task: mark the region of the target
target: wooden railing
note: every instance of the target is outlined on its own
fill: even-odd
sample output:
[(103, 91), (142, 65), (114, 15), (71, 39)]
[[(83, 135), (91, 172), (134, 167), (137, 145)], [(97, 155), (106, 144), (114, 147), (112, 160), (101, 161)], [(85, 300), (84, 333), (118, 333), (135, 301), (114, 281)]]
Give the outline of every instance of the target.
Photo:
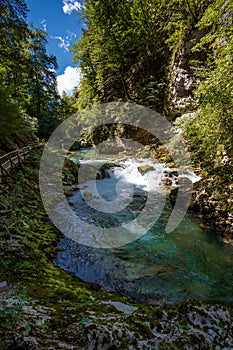
[(1, 184), (4, 180), (4, 178), (8, 176), (12, 176), (13, 171), (19, 166), (24, 163), (25, 163), (29, 155), (31, 150), (34, 148), (40, 147), (44, 145), (44, 142), (37, 143), (37, 142), (29, 145), (20, 149), (10, 152), (0, 157), (0, 191), (3, 193), (7, 192)]

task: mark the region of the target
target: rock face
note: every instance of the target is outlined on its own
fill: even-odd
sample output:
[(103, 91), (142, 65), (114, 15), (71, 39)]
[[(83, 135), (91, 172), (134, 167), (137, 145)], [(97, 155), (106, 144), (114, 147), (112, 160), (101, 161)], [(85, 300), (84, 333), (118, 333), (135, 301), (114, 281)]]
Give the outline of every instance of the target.
[[(82, 310), (76, 306), (67, 308), (64, 304), (58, 308), (38, 306), (38, 301), (24, 302), (21, 306), (21, 315), (20, 322), (11, 329), (0, 328), (1, 349), (47, 349), (54, 350), (61, 349), (84, 350), (96, 350), (129, 349), (133, 350), (188, 349), (193, 350), (206, 349), (233, 349), (233, 327), (232, 310), (229, 306), (200, 303), (184, 302), (178, 306), (158, 305), (145, 306), (140, 304), (136, 307), (130, 302), (125, 303), (109, 300), (104, 302), (91, 296), (89, 301)], [(12, 308), (13, 298), (8, 298), (5, 302), (8, 308)]]
[(201, 214), (204, 221), (209, 227), (214, 229), (217, 232), (224, 242), (233, 245), (233, 215), (226, 209), (222, 200), (219, 200), (215, 194), (208, 193), (208, 187), (210, 184), (206, 180), (201, 187), (198, 183), (193, 194), (193, 199), (191, 205), (191, 209)]
[[(208, 29), (202, 30), (194, 29), (194, 27), (186, 31), (181, 43), (178, 47), (174, 56), (174, 60), (170, 70), (170, 87), (167, 110), (170, 119), (173, 120), (187, 113), (190, 115), (194, 110), (195, 97), (194, 95), (196, 84), (198, 83), (198, 79), (192, 67), (193, 61), (198, 60), (200, 67), (206, 59), (208, 54), (205, 50), (197, 51), (193, 51), (194, 46), (208, 33)], [(233, 244), (233, 215), (229, 211), (229, 206), (224, 205), (224, 200), (220, 198), (220, 200), (214, 193), (214, 186), (211, 182), (217, 181), (209, 179), (204, 183), (196, 188), (193, 198), (192, 208), (197, 212), (201, 213), (205, 222), (216, 231), (220, 234), (224, 242)], [(233, 203), (232, 198), (227, 198), (226, 201)]]
[(170, 89), (168, 107), (170, 118), (174, 119), (181, 114), (191, 107), (194, 101), (193, 92), (195, 85), (197, 81), (197, 78), (191, 66), (191, 62), (194, 60), (202, 61), (206, 59), (206, 54), (204, 51), (200, 52), (193, 52), (192, 50), (195, 45), (195, 42), (199, 42), (202, 37), (207, 33), (203, 30), (196, 30), (190, 29), (186, 34), (176, 51), (173, 63), (171, 67), (170, 74)]

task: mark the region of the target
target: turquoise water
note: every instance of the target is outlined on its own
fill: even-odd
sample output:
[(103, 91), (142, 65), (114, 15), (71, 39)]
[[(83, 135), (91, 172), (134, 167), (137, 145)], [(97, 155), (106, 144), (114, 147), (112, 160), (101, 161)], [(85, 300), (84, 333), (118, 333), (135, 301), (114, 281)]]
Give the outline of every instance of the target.
[[(165, 229), (172, 210), (168, 199), (159, 219), (149, 231), (137, 240), (120, 247), (108, 249), (100, 249), (81, 245), (64, 236), (59, 245), (64, 250), (58, 253), (56, 264), (72, 273), (85, 281), (99, 283), (106, 291), (115, 291), (133, 298), (144, 300), (156, 301), (176, 302), (186, 298), (192, 298), (200, 300), (233, 302), (233, 247), (225, 244), (219, 240), (216, 233), (200, 227), (201, 221), (193, 214), (187, 213), (180, 225), (171, 233), (166, 233)], [(147, 194), (142, 180), (132, 167), (124, 174), (124, 178), (134, 184), (134, 195), (132, 201), (125, 209), (113, 214), (100, 212), (89, 205), (84, 199), (81, 191), (77, 191), (75, 195), (69, 198), (69, 202), (76, 215), (85, 222), (92, 224), (94, 228), (118, 226), (131, 220), (139, 214), (147, 199)], [(98, 180), (97, 185), (100, 195), (110, 202), (115, 200), (117, 181), (119, 177), (119, 169), (117, 169), (118, 174), (102, 180)], [(154, 206), (155, 211), (158, 200), (155, 195)], [(161, 166), (158, 171), (161, 173)]]
[(127, 272), (128, 278), (137, 281), (140, 293), (155, 296), (170, 301), (189, 297), (197, 299), (233, 302), (233, 248), (218, 241), (216, 234), (207, 230), (204, 230), (199, 227), (200, 221), (191, 214), (187, 214), (181, 224), (171, 234), (166, 234), (164, 229), (169, 215), (169, 210), (166, 210), (157, 224), (148, 233), (138, 240), (120, 249), (115, 250), (114, 253), (123, 260), (126, 259), (130, 267)]

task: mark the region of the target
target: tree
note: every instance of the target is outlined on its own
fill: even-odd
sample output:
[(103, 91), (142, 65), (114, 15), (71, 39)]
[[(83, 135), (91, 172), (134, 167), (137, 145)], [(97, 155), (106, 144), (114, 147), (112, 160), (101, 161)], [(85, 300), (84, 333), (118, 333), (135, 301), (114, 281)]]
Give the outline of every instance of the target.
[(1, 124), (0, 133), (1, 138), (0, 148), (7, 150), (13, 147), (14, 139), (20, 132), (24, 135), (30, 132), (30, 124), (21, 105), (22, 101), (26, 99), (27, 93), (27, 84), (26, 82), (28, 74), (29, 56), (25, 49), (27, 42), (28, 29), (26, 21), (27, 8), (25, 2), (22, 0), (17, 0), (9, 1), (3, 0), (0, 5), (0, 126)]
[(60, 121), (59, 118), (59, 110), (60, 98), (57, 92), (55, 71), (57, 68), (57, 64), (55, 56), (47, 54), (46, 49), (46, 32), (39, 29), (31, 28), (26, 21), (27, 15), (27, 7), (24, 0), (2, 0), (0, 4), (0, 104), (1, 143), (0, 147), (6, 150), (11, 149), (16, 138), (22, 145), (32, 138), (36, 131), (36, 126), (38, 126), (38, 135), (43, 138), (48, 137)]
[(232, 117), (233, 109), (233, 101), (232, 97), (233, 85), (233, 77), (231, 73), (233, 68), (232, 58), (233, 56), (233, 28), (232, 23), (233, 7), (233, 3), (218, 0), (208, 7), (204, 15), (198, 24), (199, 28), (210, 28), (209, 32), (203, 37), (201, 41), (193, 50), (201, 50), (207, 45), (211, 50), (207, 60), (204, 66), (196, 68), (199, 79), (198, 89), (196, 94), (196, 98), (198, 102), (198, 108), (194, 116), (186, 128), (187, 137), (195, 150), (194, 154), (199, 160), (203, 164), (212, 170), (220, 165), (228, 164), (232, 166), (233, 140), (233, 121)]
[(41, 137), (48, 137), (58, 124), (58, 107), (60, 101), (57, 90), (57, 84), (55, 72), (58, 66), (57, 65), (56, 57), (52, 55), (47, 55), (46, 48), (47, 41), (46, 38), (46, 32), (40, 29), (36, 29), (32, 28), (30, 34), (29, 50), (31, 55), (30, 74), (30, 84), (28, 92), (29, 96), (29, 100), (26, 106), (27, 113), (31, 116), (38, 119), (38, 135)]
[(73, 115), (77, 110), (77, 109), (75, 106), (75, 100), (78, 96), (78, 91), (74, 91), (73, 95), (71, 96), (69, 96), (64, 92), (61, 99), (59, 106), (59, 118), (62, 120), (64, 120), (69, 117)]
[(133, 1), (124, 0), (118, 1), (112, 1), (108, 0), (100, 1), (86, 0), (85, 23), (87, 27), (81, 38), (73, 47), (74, 61), (82, 67), (83, 79), (80, 90), (78, 105), (83, 107), (98, 102), (121, 101), (134, 101), (162, 111), (167, 73), (167, 67), (169, 60), (169, 46), (166, 42), (168, 33), (163, 28), (167, 20), (166, 7), (159, 0)]

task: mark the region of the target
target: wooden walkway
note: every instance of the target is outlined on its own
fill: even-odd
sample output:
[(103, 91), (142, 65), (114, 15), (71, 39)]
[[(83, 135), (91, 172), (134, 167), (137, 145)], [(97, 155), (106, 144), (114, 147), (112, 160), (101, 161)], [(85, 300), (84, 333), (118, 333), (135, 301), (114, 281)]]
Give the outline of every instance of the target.
[(43, 146), (45, 144), (42, 142), (40, 143), (35, 143), (21, 149), (10, 152), (0, 157), (0, 194), (2, 194), (7, 195), (7, 191), (4, 185), (5, 185), (7, 177), (8, 177), (12, 176), (17, 168), (26, 162), (26, 161), (29, 156), (32, 149), (35, 148)]

